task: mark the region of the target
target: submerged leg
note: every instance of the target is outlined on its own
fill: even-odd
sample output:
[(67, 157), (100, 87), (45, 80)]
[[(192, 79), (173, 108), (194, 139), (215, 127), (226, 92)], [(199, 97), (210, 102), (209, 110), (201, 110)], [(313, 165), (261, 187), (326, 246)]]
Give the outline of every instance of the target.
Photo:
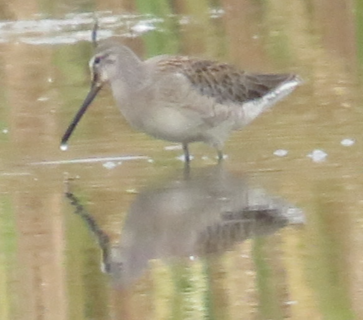
[(224, 157), (222, 150), (218, 149), (217, 150), (218, 163), (223, 162), (221, 161), (225, 158)]
[(188, 145), (187, 143), (183, 143), (182, 145), (185, 159), (185, 162), (189, 163), (190, 161), (190, 157)]
[(186, 162), (184, 163), (183, 172), (183, 176), (184, 180), (188, 180), (190, 177), (190, 162)]

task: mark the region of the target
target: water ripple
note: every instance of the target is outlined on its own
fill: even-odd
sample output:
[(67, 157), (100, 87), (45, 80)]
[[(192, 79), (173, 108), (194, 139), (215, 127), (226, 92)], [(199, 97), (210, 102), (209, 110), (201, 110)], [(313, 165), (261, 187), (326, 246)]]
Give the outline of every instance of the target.
[(97, 34), (97, 39), (106, 39), (114, 36), (129, 37), (136, 37), (146, 32), (158, 29), (161, 29), (160, 25), (164, 20), (158, 17), (150, 15), (145, 15), (125, 14), (115, 15), (108, 11), (93, 13), (88, 13), (68, 14), (62, 19), (53, 19), (43, 18), (40, 14), (32, 20), (8, 21), (0, 22), (0, 43), (14, 42), (20, 42), (33, 45), (43, 45), (72, 44), (81, 41), (91, 41), (91, 32), (96, 15), (100, 28)]

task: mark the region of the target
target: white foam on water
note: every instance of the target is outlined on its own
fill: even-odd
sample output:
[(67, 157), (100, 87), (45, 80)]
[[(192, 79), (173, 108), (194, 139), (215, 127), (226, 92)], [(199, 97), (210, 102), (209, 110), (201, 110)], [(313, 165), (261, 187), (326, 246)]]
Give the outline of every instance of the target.
[(355, 144), (355, 140), (353, 139), (348, 138), (344, 139), (340, 142), (341, 144), (342, 145), (347, 147), (351, 146)]
[(149, 157), (145, 156), (121, 156), (117, 157), (110, 157), (90, 158), (72, 159), (66, 160), (44, 161), (31, 163), (31, 165), (56, 165), (69, 164), (90, 163), (104, 162), (125, 161), (150, 159)]
[[(176, 159), (181, 161), (184, 162), (185, 162), (185, 155), (183, 154), (177, 157), (176, 158)], [(194, 158), (194, 156), (190, 155), (189, 161), (190, 160), (191, 162)]]
[(91, 41), (92, 26), (94, 25), (96, 15), (100, 27), (97, 33), (97, 39), (101, 40), (109, 38), (115, 35), (126, 37), (134, 37), (155, 30), (161, 30), (164, 18), (149, 14), (138, 15), (132, 14), (115, 14), (110, 11), (99, 11), (92, 13), (77, 13), (67, 14), (60, 19), (47, 18), (41, 15), (34, 15), (33, 19), (25, 20), (14, 20), (0, 21), (0, 43), (13, 42), (15, 41), (33, 45), (45, 45), (72, 44), (81, 41)]
[(156, 28), (156, 26), (152, 23), (154, 22), (150, 21), (144, 20), (146, 21), (140, 21), (135, 25), (131, 28), (131, 30), (139, 34), (142, 34), (149, 31), (157, 29)]
[(117, 165), (115, 162), (111, 161), (108, 161), (104, 163), (103, 166), (105, 168), (110, 170), (115, 168)]
[(166, 146), (165, 145), (164, 150), (181, 150), (182, 148), (181, 144), (177, 145), (174, 145)]
[(306, 155), (314, 161), (312, 162), (320, 163), (318, 162), (323, 162), (325, 161), (328, 154), (322, 150), (316, 149), (317, 150), (313, 150), (310, 154)]
[(283, 149), (277, 149), (279, 150), (275, 150), (273, 154), (276, 156), (283, 157), (287, 155), (288, 153), (288, 151)]
[(49, 97), (43, 96), (40, 97), (36, 100), (39, 101), (45, 101), (49, 100)]

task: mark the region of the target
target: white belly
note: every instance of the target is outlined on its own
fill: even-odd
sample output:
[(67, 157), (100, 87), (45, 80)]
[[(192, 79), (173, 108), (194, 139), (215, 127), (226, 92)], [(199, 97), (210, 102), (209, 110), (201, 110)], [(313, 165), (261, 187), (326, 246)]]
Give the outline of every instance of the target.
[(202, 124), (202, 122), (195, 113), (178, 110), (172, 107), (167, 107), (163, 108), (156, 108), (146, 116), (140, 124), (140, 130), (159, 139), (162, 139), (175, 142), (189, 142), (201, 140), (200, 131)]

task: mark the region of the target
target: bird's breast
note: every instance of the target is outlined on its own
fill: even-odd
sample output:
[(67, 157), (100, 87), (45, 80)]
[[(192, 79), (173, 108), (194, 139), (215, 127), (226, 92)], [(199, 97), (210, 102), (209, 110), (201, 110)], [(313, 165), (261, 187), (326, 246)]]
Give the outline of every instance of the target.
[(176, 142), (187, 142), (199, 140), (201, 120), (195, 115), (191, 114), (181, 108), (164, 106), (159, 105), (157, 106), (149, 106), (148, 110), (145, 112), (143, 117), (137, 121), (135, 123), (139, 130), (160, 139)]

